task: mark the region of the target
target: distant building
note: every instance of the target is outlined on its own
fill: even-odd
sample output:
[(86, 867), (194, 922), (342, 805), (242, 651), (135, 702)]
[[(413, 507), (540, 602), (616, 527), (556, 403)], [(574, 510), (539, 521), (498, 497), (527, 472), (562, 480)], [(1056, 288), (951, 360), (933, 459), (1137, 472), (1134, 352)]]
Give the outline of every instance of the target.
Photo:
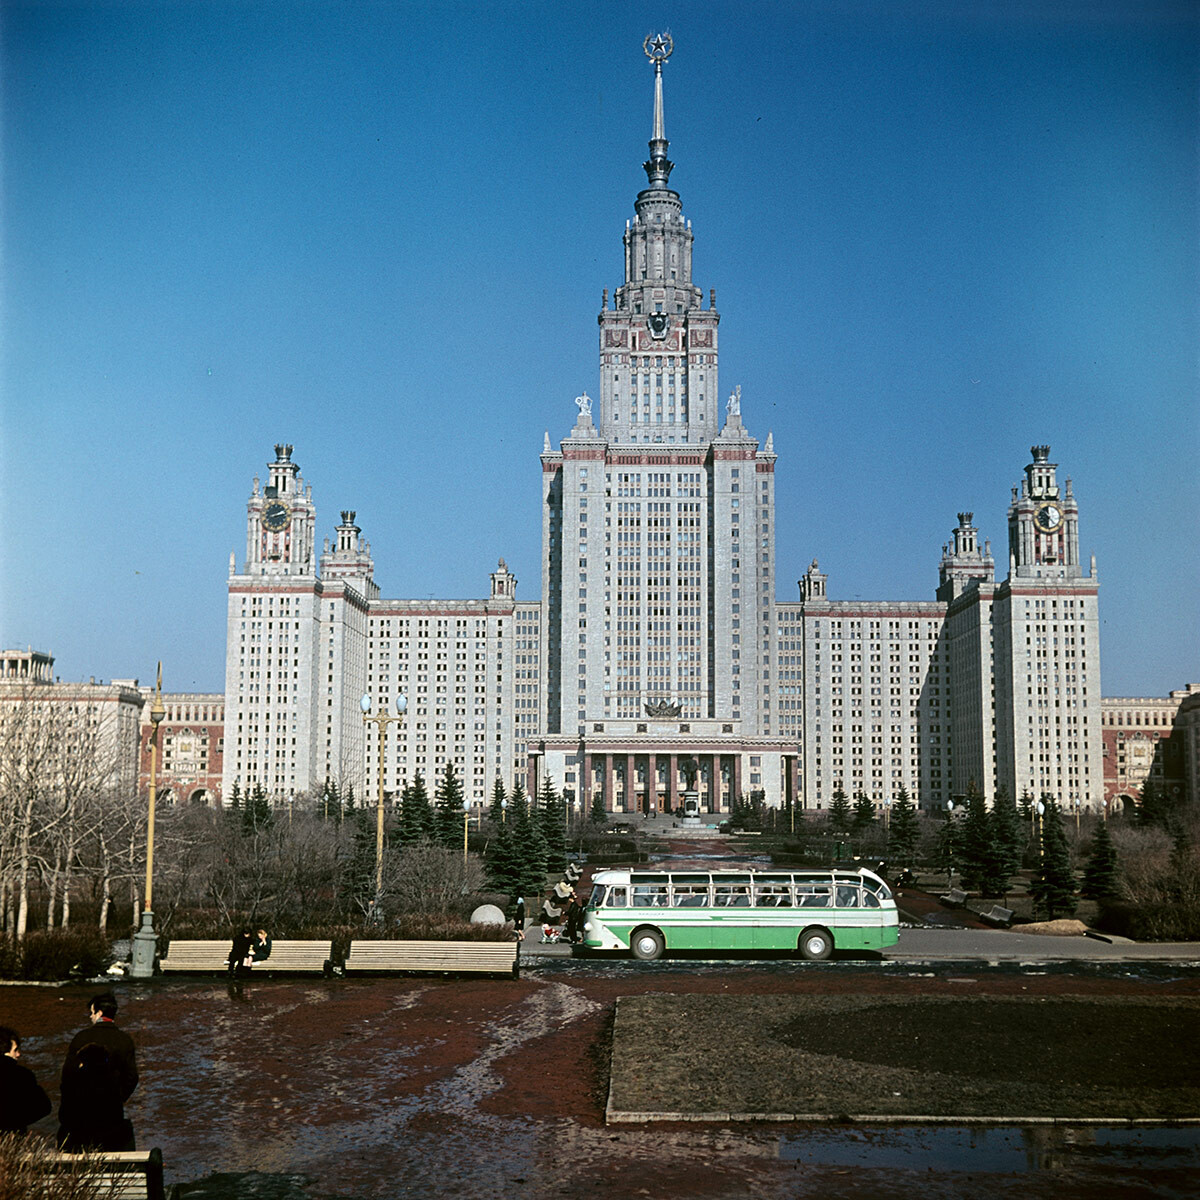
[(1108, 812), (1133, 812), (1143, 786), (1149, 779), (1161, 793), (1174, 800), (1180, 800), (1187, 796), (1194, 771), (1189, 771), (1188, 744), (1192, 714), (1200, 712), (1200, 684), (1189, 684), (1185, 688), (1172, 691), (1168, 697), (1138, 698), (1104, 698), (1101, 703), (1104, 757), (1104, 798)]
[(0, 753), (6, 758), (5, 769), (35, 773), (49, 788), (86, 785), (90, 790), (134, 795), (138, 785), (138, 728), (143, 699), (134, 680), (114, 680), (108, 684), (95, 682), (63, 682), (53, 677), (53, 655), (29, 649), (0, 651)]
[(383, 790), (394, 795), (417, 772), (432, 781), (453, 761), (470, 799), (484, 803), (497, 780), (536, 791), (547, 777), (575, 803), (626, 812), (676, 806), (682, 789), (693, 784), (706, 814), (726, 813), (740, 796), (755, 793), (771, 805), (823, 809), (837, 787), (886, 804), (903, 785), (922, 807), (941, 807), (974, 783), (988, 795), (1053, 792), (1067, 809), (1098, 809), (1103, 802), (1097, 573), (1080, 560), (1079, 507), (1069, 479), (1061, 487), (1047, 445), (1036, 446), (1008, 508), (1007, 575), (996, 583), (993, 557), (965, 512), (943, 550), (936, 595), (924, 601), (832, 601), (815, 559), (794, 601), (776, 598), (775, 445), (745, 425), (740, 387), (723, 399), (719, 383), (719, 312), (693, 281), (693, 231), (670, 181), (661, 79), (670, 39), (646, 40), (655, 73), (647, 178), (624, 229), (622, 281), (598, 312), (599, 397), (577, 396), (574, 424), (556, 447), (546, 431), (540, 456), (542, 544), (540, 602), (517, 602), (517, 581), (501, 560), (486, 598), (461, 600), (382, 599), (370, 551), (350, 510), (317, 557), (315, 503), (287, 444), (278, 444), (265, 487), (255, 478), (247, 508), (245, 558), (229, 569), (222, 795), (259, 784), (277, 801), (332, 783), (374, 791), (380, 770), (378, 739), (363, 728), (360, 695), (378, 712), (405, 694), (408, 714), (384, 739)]
[(1188, 694), (1181, 702), (1177, 717), (1177, 725), (1183, 744), (1186, 778), (1186, 795), (1189, 803), (1193, 805), (1200, 804), (1200, 689), (1195, 685), (1189, 685)]
[[(159, 752), (156, 767), (157, 802), (163, 804), (201, 804), (214, 806), (223, 802), (221, 789), (224, 741), (224, 696), (220, 694), (188, 693), (163, 693), (165, 715), (159, 730)], [(141, 687), (144, 704), (141, 714), (139, 788), (144, 793), (149, 789), (152, 688)]]

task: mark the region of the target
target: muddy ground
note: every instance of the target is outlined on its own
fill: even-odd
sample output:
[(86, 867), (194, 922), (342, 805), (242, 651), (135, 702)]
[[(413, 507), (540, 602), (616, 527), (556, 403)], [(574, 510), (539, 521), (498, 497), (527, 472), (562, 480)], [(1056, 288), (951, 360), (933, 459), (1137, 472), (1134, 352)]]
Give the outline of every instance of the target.
[[(121, 985), (121, 1022), (137, 1039), (143, 1078), (129, 1110), (142, 1146), (158, 1145), (185, 1200), (295, 1200), (331, 1197), (556, 1196), (753, 1197), (1016, 1196), (1192, 1196), (1200, 1156), (1194, 1134), (1182, 1133), (1160, 1146), (1146, 1133), (1013, 1129), (994, 1132), (739, 1124), (608, 1126), (604, 1120), (613, 1014), (619, 997), (682, 995), (721, 1007), (701, 1014), (696, 1029), (719, 1043), (723, 1030), (752, 1030), (763, 1002), (815, 998), (831, 1015), (875, 998), (918, 1008), (921, 1000), (999, 1007), (999, 1000), (1080, 997), (1093, 1004), (1094, 1063), (1104, 1061), (1111, 1038), (1150, 998), (1200, 998), (1200, 979), (1186, 972), (1068, 973), (956, 967), (951, 974), (865, 964), (567, 962), (524, 972), (520, 980), (416, 977), (339, 980), (251, 980), (239, 989), (205, 981)], [(84, 1020), (91, 988), (15, 986), (0, 990), (0, 1021), (15, 1025), (26, 1038), (23, 1058), (53, 1094), (65, 1043)], [(845, 1027), (824, 1029), (824, 1049), (865, 1080), (878, 1075), (879, 1058), (844, 1040)], [(1171, 1064), (1177, 1048), (1163, 1044), (1142, 1071), (1126, 1063), (1131, 1089)], [(652, 1035), (624, 1053), (653, 1065), (662, 1048)], [(1025, 1043), (1038, 1031), (1023, 1019), (1007, 1027)]]

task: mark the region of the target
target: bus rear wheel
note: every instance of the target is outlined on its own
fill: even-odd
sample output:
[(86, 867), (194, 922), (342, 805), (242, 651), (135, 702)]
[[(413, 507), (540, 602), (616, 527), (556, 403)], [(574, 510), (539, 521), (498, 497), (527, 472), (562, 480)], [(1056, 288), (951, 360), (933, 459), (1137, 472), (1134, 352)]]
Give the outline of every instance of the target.
[(821, 961), (829, 958), (833, 948), (833, 940), (831, 934), (823, 928), (815, 927), (804, 930), (799, 940), (799, 948), (803, 958), (812, 961)]
[(634, 935), (631, 941), (631, 949), (635, 958), (646, 961), (655, 960), (661, 957), (665, 948), (665, 944), (662, 934), (653, 929), (640, 929)]

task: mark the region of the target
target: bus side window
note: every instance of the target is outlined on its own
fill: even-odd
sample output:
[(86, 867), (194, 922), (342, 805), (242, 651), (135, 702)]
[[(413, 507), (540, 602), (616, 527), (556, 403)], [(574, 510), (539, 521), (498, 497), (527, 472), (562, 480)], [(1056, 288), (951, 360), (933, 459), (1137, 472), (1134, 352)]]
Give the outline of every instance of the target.
[(628, 903), (626, 887), (614, 887), (609, 890), (607, 904), (608, 907), (626, 907)]
[(881, 904), (878, 895), (870, 889), (865, 889), (863, 895), (864, 905), (867, 907), (880, 908)]
[(831, 898), (830, 892), (826, 889), (801, 890), (797, 889), (799, 904), (803, 907), (829, 907)]
[(849, 885), (838, 885), (836, 891), (836, 907), (859, 907), (859, 891), (857, 887)]

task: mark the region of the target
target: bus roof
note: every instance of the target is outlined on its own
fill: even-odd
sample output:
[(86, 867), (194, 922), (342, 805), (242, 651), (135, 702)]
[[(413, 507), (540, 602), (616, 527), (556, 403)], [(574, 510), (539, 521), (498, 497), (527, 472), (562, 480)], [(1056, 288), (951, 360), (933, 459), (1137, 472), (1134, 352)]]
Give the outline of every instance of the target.
[(741, 880), (787, 876), (822, 877), (857, 875), (881, 879), (877, 873), (865, 867), (759, 867), (746, 866), (741, 868), (727, 868), (711, 869), (682, 867), (668, 870), (650, 870), (643, 868), (608, 868), (593, 873), (592, 884), (615, 885), (628, 882), (635, 877), (640, 881), (657, 879), (710, 876), (718, 880)]

